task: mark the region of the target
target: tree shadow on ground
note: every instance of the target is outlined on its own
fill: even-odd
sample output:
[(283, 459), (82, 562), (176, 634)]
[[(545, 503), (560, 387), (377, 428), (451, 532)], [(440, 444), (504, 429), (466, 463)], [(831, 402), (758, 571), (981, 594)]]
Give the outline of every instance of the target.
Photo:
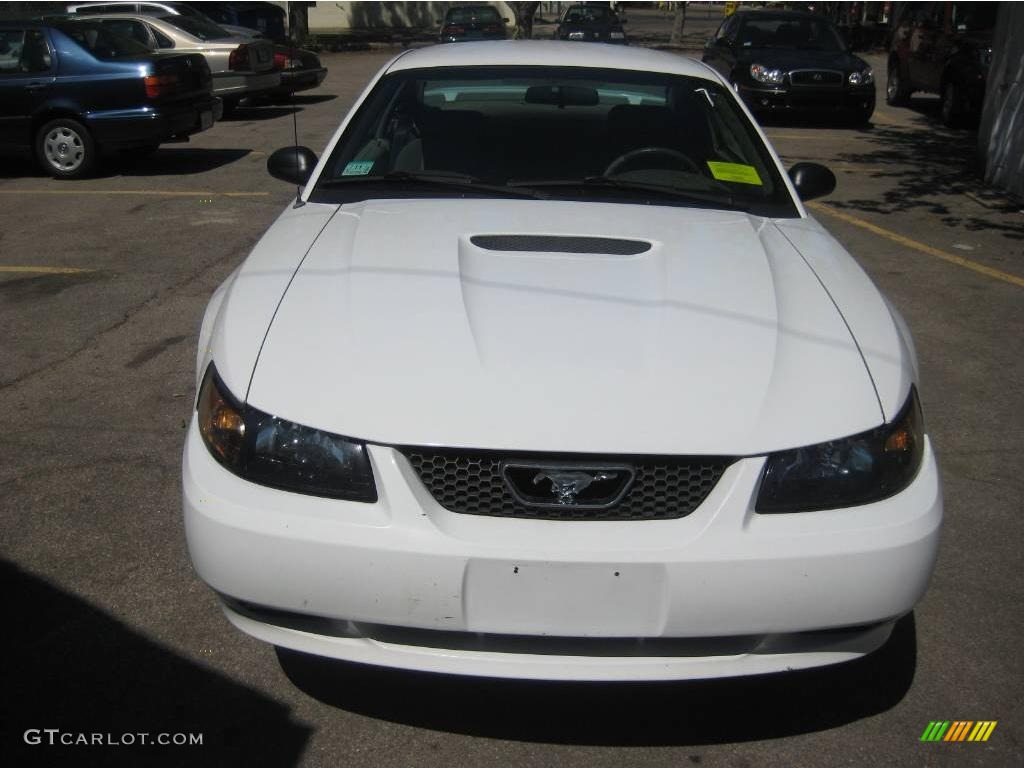
[[(978, 159), (975, 132), (943, 128), (922, 116), (913, 126), (875, 125), (856, 152), (839, 152), (834, 159), (851, 167), (863, 166), (866, 177), (889, 180), (883, 192), (874, 197), (829, 202), (833, 207), (872, 213), (885, 216), (919, 210), (937, 216), (943, 224), (968, 230), (995, 232), (1013, 240), (1024, 240), (1024, 224), (1003, 218), (998, 214), (1015, 214), (1021, 207), (1012, 198), (985, 185)], [(996, 214), (972, 213), (964, 201), (965, 196)]]
[[(3, 634), (3, 703), (0, 707), (0, 742), (6, 765), (145, 766), (261, 765), (290, 766), (298, 763), (312, 730), (291, 719), (287, 706), (156, 644), (100, 610), (5, 561), (0, 561), (0, 581), (7, 620)], [(107, 734), (124, 743), (123, 734), (203, 734), (202, 745), (140, 745), (135, 735), (131, 745), (48, 745), (48, 734), (39, 733), (42, 744), (26, 744), (26, 730), (50, 728), (69, 734)]]
[(474, 678), (407, 672), (333, 661), (279, 648), (278, 657), (286, 674), (298, 688), (325, 704), (374, 718), (442, 731), (491, 738), (563, 744), (618, 746), (704, 745), (776, 738), (832, 728), (888, 710), (902, 700), (912, 683), (916, 666), (916, 633), (912, 614), (899, 622), (890, 640), (879, 652), (839, 666), (758, 677), (688, 682), (630, 683), (563, 683)]

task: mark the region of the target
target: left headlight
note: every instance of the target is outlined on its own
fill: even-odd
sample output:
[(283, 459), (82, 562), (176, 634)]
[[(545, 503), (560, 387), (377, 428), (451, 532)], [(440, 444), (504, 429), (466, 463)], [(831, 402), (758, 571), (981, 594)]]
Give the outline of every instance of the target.
[(765, 464), (755, 510), (760, 513), (781, 513), (831, 509), (872, 503), (892, 496), (906, 488), (914, 479), (922, 461), (924, 445), (923, 420), (916, 391), (913, 387), (907, 402), (897, 417), (890, 423), (861, 434), (816, 445), (769, 454)]
[(853, 72), (848, 75), (848, 80), (849, 84), (855, 86), (872, 84), (874, 81), (873, 70), (869, 67), (860, 72)]
[(228, 391), (211, 363), (204, 378), (197, 401), (199, 430), (205, 445), (215, 459), (231, 472), (249, 481), (274, 488), (319, 496), (371, 503), (377, 501), (377, 492), (365, 444), (337, 435), (281, 419), (240, 403)]
[(750, 76), (756, 81), (763, 83), (775, 85), (782, 84), (784, 77), (784, 72), (777, 68), (771, 68), (762, 64), (755, 63), (750, 66)]

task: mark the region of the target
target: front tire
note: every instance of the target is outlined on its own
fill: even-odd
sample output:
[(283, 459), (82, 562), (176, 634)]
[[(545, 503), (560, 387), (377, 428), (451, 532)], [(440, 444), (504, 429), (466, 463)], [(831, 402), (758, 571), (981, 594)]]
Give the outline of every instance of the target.
[(909, 100), (911, 93), (907, 83), (900, 71), (900, 65), (898, 61), (892, 61), (888, 66), (886, 90), (886, 103), (893, 106), (901, 106), (906, 104)]
[(88, 129), (78, 121), (68, 118), (58, 118), (43, 125), (36, 134), (36, 149), (38, 160), (50, 175), (58, 179), (75, 179), (85, 177), (92, 172), (98, 161), (98, 148)]
[(959, 89), (950, 81), (944, 84), (941, 95), (940, 110), (942, 121), (947, 127), (955, 128), (962, 124), (964, 111)]

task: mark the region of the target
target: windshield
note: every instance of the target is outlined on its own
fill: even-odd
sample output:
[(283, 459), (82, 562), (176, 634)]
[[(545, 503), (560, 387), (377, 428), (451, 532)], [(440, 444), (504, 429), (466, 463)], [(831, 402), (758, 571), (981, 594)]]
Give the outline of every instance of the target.
[(953, 10), (954, 26), (958, 32), (983, 31), (993, 29), (995, 25), (999, 4), (995, 2), (974, 2), (970, 3), (956, 3)]
[(493, 8), (488, 6), (470, 7), (454, 8), (449, 10), (447, 16), (447, 22), (450, 24), (469, 24), (474, 22), (483, 23), (497, 23), (501, 21), (497, 11)]
[(560, 199), (690, 205), (746, 210), (766, 216), (795, 216), (792, 200), (766, 148), (729, 93), (709, 80), (655, 73), (573, 67), (476, 67), (411, 70), (385, 76), (368, 98), (332, 152), (311, 196), (319, 202), (351, 202), (377, 197), (466, 196), (478, 183), (481, 195), (508, 193)]
[(845, 44), (832, 24), (828, 20), (802, 17), (775, 17), (758, 15), (744, 20), (737, 36), (738, 46), (746, 48), (782, 48), (827, 51), (845, 51)]
[(117, 33), (108, 26), (99, 21), (83, 21), (58, 22), (54, 26), (97, 59), (108, 60), (124, 57), (134, 57), (151, 52), (147, 46), (129, 37)]
[(197, 38), (203, 41), (221, 39), (231, 37), (231, 33), (206, 18), (178, 15), (168, 15), (159, 17), (161, 20), (179, 28)]
[(601, 24), (609, 22), (618, 22), (618, 18), (610, 8), (599, 6), (579, 6), (570, 8), (566, 13), (565, 20), (566, 23), (596, 23)]

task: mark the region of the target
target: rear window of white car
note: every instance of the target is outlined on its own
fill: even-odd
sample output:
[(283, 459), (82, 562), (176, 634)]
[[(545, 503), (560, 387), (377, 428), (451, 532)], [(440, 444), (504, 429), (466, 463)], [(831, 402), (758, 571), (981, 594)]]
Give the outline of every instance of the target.
[(372, 197), (448, 195), (442, 186), (428, 190), (408, 182), (410, 176), (452, 177), (561, 199), (689, 205), (748, 210), (759, 215), (796, 216), (795, 206), (763, 142), (728, 91), (706, 79), (655, 73), (580, 68), (484, 67), (408, 70), (385, 76), (366, 100), (331, 155), (313, 193), (314, 200), (343, 202)]

